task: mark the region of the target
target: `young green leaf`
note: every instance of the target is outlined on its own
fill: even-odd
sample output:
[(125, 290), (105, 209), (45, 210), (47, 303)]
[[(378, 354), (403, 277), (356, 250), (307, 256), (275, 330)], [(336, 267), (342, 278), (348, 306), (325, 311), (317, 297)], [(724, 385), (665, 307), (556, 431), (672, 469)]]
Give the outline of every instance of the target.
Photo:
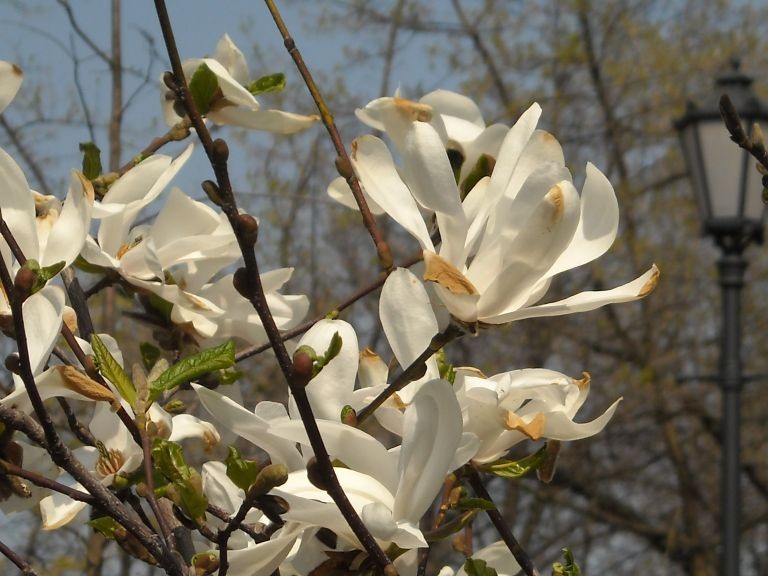
[(487, 566), (487, 564), (484, 560), (468, 558), (465, 562), (463, 567), (468, 576), (498, 576), (497, 571), (491, 567)]
[(45, 267), (41, 267), (36, 259), (28, 259), (21, 268), (27, 268), (35, 273), (34, 280), (31, 288), (30, 295), (36, 293), (44, 287), (50, 279), (54, 278), (67, 264), (63, 261), (57, 262), (51, 265)]
[(576, 563), (572, 551), (568, 548), (562, 548), (563, 554), (565, 562), (563, 563), (557, 562), (552, 565), (552, 576), (582, 576), (582, 573), (579, 567)]
[(152, 450), (152, 455), (155, 466), (160, 473), (172, 482), (187, 480), (191, 477), (193, 471), (186, 463), (181, 445), (175, 442), (155, 438)]
[(280, 73), (273, 74), (264, 76), (252, 82), (251, 84), (247, 86), (248, 91), (254, 96), (266, 93), (282, 91), (286, 84), (286, 79), (284, 74)]
[(79, 150), (83, 153), (82, 168), (83, 175), (89, 180), (93, 180), (101, 175), (102, 171), (102, 167), (100, 155), (101, 151), (95, 143), (91, 142), (84, 142), (79, 144)]
[(88, 521), (87, 524), (103, 535), (106, 539), (114, 540), (116, 537), (116, 533), (120, 534), (126, 530), (114, 519), (108, 516), (101, 516)]
[(102, 375), (116, 387), (120, 395), (128, 402), (130, 406), (134, 407), (136, 402), (136, 391), (132, 381), (122, 367), (112, 355), (97, 334), (93, 334), (91, 338), (91, 344), (98, 368)]
[(169, 368), (161, 374), (152, 382), (150, 392), (150, 399), (154, 400), (165, 391), (171, 390), (183, 383), (189, 382), (203, 375), (213, 371), (229, 368), (235, 364), (235, 347), (233, 341), (229, 341), (221, 345), (201, 352), (183, 359)]
[(205, 63), (202, 63), (193, 74), (189, 84), (189, 89), (198, 111), (202, 115), (207, 114), (219, 88), (218, 81), (216, 76)]
[(254, 461), (242, 458), (238, 450), (233, 446), (228, 447), (229, 452), (225, 461), (226, 465), (226, 474), (235, 485), (247, 492), (249, 487), (254, 483), (261, 467)]
[(505, 478), (519, 478), (532, 471), (537, 469), (545, 459), (546, 455), (546, 448), (543, 447), (536, 452), (519, 460), (498, 459), (494, 462), (480, 466), (480, 470)]

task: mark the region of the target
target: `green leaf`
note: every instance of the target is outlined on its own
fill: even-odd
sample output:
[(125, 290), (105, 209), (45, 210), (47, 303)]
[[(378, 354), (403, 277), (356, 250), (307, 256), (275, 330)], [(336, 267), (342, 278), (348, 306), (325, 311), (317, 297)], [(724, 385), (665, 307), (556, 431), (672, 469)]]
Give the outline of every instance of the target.
[(150, 399), (155, 400), (162, 392), (170, 390), (182, 384), (193, 380), (212, 371), (229, 368), (235, 364), (235, 346), (233, 341), (229, 341), (221, 345), (201, 352), (183, 359), (169, 368), (161, 374), (152, 382), (150, 390)]
[(83, 154), (82, 167), (82, 171), (85, 177), (89, 180), (93, 180), (101, 175), (102, 171), (101, 157), (100, 156), (101, 151), (95, 143), (91, 142), (84, 142), (79, 144), (79, 149)]
[(113, 540), (116, 538), (116, 534), (120, 535), (125, 532), (125, 529), (114, 519), (108, 516), (103, 516), (101, 517), (95, 518), (87, 522), (88, 525), (108, 539)]
[(576, 563), (572, 551), (568, 548), (562, 548), (563, 554), (565, 562), (563, 563), (557, 562), (552, 565), (552, 572), (553, 576), (582, 576), (582, 573), (579, 567)]
[(181, 445), (175, 442), (155, 438), (152, 450), (152, 455), (155, 467), (164, 476), (173, 483), (190, 479), (193, 471), (186, 463)]
[(198, 111), (202, 116), (208, 113), (219, 89), (218, 81), (216, 76), (205, 63), (202, 63), (193, 74), (189, 84), (189, 89)]
[(35, 279), (31, 289), (30, 295), (36, 293), (44, 287), (50, 279), (54, 278), (66, 265), (65, 261), (60, 261), (45, 267), (40, 267), (39, 262), (34, 259), (27, 259), (22, 267), (23, 268), (27, 268), (35, 273)]
[(162, 355), (162, 353), (160, 349), (149, 342), (141, 342), (139, 346), (143, 365), (145, 370), (149, 372)]
[(519, 478), (539, 467), (544, 462), (546, 455), (546, 447), (543, 447), (536, 452), (519, 460), (500, 459), (492, 463), (481, 465), (480, 469), (486, 472), (505, 478)]
[(226, 474), (235, 485), (247, 492), (256, 479), (260, 470), (259, 464), (254, 461), (242, 458), (238, 450), (233, 446), (228, 447), (229, 452), (225, 461), (226, 465)]
[(495, 510), (496, 506), (490, 501), (486, 500), (482, 498), (460, 498), (457, 503), (458, 508), (466, 510)]
[(477, 559), (468, 558), (465, 562), (463, 567), (468, 576), (499, 576), (496, 570), (488, 566), (486, 561)]
[(435, 529), (424, 533), (424, 536), (428, 543), (438, 542), (443, 540), (463, 529), (476, 517), (479, 511), (475, 509), (467, 511), (447, 522), (445, 522)]
[(132, 381), (122, 367), (111, 354), (98, 335), (93, 334), (91, 338), (91, 344), (98, 368), (102, 375), (110, 381), (117, 389), (120, 395), (129, 403), (131, 407), (134, 407), (136, 402), (136, 391)]
[(276, 73), (274, 74), (266, 75), (254, 81), (249, 85), (247, 86), (247, 90), (254, 96), (266, 93), (282, 91), (286, 85), (286, 79), (284, 74), (280, 73)]
[(456, 376), (455, 370), (451, 364), (447, 362), (445, 354), (444, 348), (441, 348), (436, 355), (440, 377), (452, 384), (454, 384)]
[(179, 504), (183, 511), (199, 525), (202, 525), (205, 521), (205, 513), (208, 505), (208, 501), (202, 489), (202, 481), (200, 476), (195, 470), (191, 470), (191, 477), (184, 481), (175, 483), (181, 498)]

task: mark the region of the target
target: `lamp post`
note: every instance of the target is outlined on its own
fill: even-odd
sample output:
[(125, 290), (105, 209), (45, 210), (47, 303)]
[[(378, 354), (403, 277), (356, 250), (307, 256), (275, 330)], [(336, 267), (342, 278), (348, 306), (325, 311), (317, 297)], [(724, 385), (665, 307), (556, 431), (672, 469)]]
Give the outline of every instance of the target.
[(675, 121), (701, 216), (703, 234), (712, 236), (721, 253), (717, 265), (722, 301), (721, 338), (719, 378), (722, 394), (721, 451), (721, 540), (720, 575), (725, 576), (739, 576), (740, 504), (740, 395), (743, 381), (741, 358), (741, 295), (747, 263), (744, 252), (751, 243), (762, 243), (765, 211), (763, 202), (761, 177), (748, 153), (732, 142), (720, 115), (718, 102), (722, 94), (728, 94), (748, 131), (755, 121), (768, 125), (768, 109), (751, 90), (752, 78), (740, 72), (738, 62), (734, 62), (731, 70), (717, 78), (713, 95), (699, 106), (689, 102), (684, 116)]

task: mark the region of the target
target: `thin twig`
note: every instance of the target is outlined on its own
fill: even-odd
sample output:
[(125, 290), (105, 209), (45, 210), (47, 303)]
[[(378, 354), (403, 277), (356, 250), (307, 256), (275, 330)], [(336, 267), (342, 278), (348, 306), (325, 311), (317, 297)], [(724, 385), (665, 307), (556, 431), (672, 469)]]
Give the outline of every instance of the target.
[(37, 576), (37, 572), (31, 567), (32, 566), (4, 543), (0, 540), (0, 552), (10, 560), (13, 564), (17, 566), (23, 575), (28, 576)]
[[(257, 530), (252, 526), (241, 521), (236, 527), (249, 536), (257, 543), (266, 542), (269, 538), (265, 534)], [(207, 507), (207, 512), (221, 520), (228, 523), (232, 523), (232, 516), (219, 507), (209, 503)]]
[(190, 134), (191, 123), (188, 118), (184, 118), (168, 130), (164, 135), (155, 138), (137, 155), (127, 162), (117, 170), (117, 174), (121, 176), (137, 165), (143, 160), (153, 155), (164, 146), (171, 142), (185, 140)]
[(314, 101), (320, 113), (321, 119), (327, 130), (337, 154), (336, 166), (340, 175), (346, 179), (359, 208), (364, 225), (374, 242), (381, 266), (388, 271), (393, 265), (392, 256), (389, 246), (382, 236), (365, 198), (359, 181), (353, 171), (350, 159), (333, 117), (310, 72), (276, 5), (274, 0), (265, 0), (268, 9), (283, 39), (285, 47), (292, 58)]
[[(503, 516), (497, 508), (485, 510), (503, 540), (523, 571), (528, 576), (541, 576), (531, 558), (515, 538), (509, 526)], [(468, 467), (468, 472), (466, 476), (477, 496), (490, 502), (494, 502), (486, 489), (478, 473), (475, 469)]]
[(759, 137), (751, 140), (744, 129), (741, 119), (732, 102), (727, 94), (723, 94), (720, 99), (719, 108), (725, 125), (733, 141), (750, 154), (768, 171), (768, 152), (762, 139), (762, 132)]
[(99, 501), (90, 494), (70, 487), (43, 476), (35, 472), (20, 467), (10, 462), (0, 460), (0, 472), (10, 475), (25, 479), (39, 487), (48, 489), (65, 495), (74, 500), (80, 501), (95, 507), (100, 507)]
[(85, 445), (90, 446), (95, 446), (96, 442), (90, 431), (79, 421), (78, 421), (73, 409), (65, 398), (61, 397), (57, 397), (57, 400), (65, 415), (70, 429), (77, 439)]
[(154, 474), (149, 439), (145, 429), (139, 428), (139, 432), (141, 436), (143, 457), (143, 466), (146, 485), (146, 498), (154, 514), (163, 537), (163, 541), (166, 547), (171, 548), (171, 533), (164, 516), (158, 504), (155, 494)]

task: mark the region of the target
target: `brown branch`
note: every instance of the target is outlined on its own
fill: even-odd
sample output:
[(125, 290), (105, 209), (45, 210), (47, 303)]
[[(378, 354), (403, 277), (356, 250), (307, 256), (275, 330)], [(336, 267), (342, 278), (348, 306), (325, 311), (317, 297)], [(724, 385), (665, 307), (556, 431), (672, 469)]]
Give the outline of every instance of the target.
[(265, 0), (268, 9), (283, 39), (285, 47), (292, 58), (314, 101), (330, 137), (337, 154), (336, 167), (340, 175), (345, 178), (351, 190), (360, 211), (363, 222), (375, 244), (380, 264), (386, 270), (391, 269), (393, 265), (392, 256), (389, 246), (382, 236), (365, 198), (359, 181), (353, 171), (350, 159), (333, 117), (310, 72), (276, 5), (274, 0)]
[(0, 552), (10, 560), (21, 572), (24, 576), (37, 576), (37, 572), (32, 568), (30, 564), (5, 544), (4, 542), (0, 541)]
[(761, 132), (759, 132), (750, 139), (745, 131), (740, 117), (727, 94), (723, 94), (720, 99), (719, 107), (722, 118), (732, 140), (756, 159), (762, 167), (768, 170), (768, 152), (763, 141)]
[(154, 138), (140, 153), (115, 171), (121, 176), (137, 165), (143, 160), (154, 154), (160, 149), (171, 142), (184, 140), (190, 135), (191, 121), (186, 117), (173, 126), (162, 136)]
[[(541, 576), (532, 560), (516, 539), (506, 521), (497, 508), (485, 510), (502, 539), (521, 567), (524, 573), (528, 576)], [(478, 472), (475, 469), (467, 467), (468, 471), (467, 477), (472, 488), (478, 497), (493, 503), (492, 498), (486, 489)]]
[(122, 121), (123, 115), (123, 85), (122, 62), (121, 29), (121, 0), (112, 0), (111, 5), (111, 57), (108, 62), (112, 81), (112, 88), (111, 109), (109, 127), (109, 146), (110, 150), (109, 159), (110, 170), (114, 171), (120, 166)]
[(0, 460), (0, 473), (19, 477), (27, 480), (39, 487), (48, 489), (65, 495), (74, 500), (80, 501), (95, 507), (101, 507), (99, 501), (90, 494), (77, 490), (41, 475), (35, 472), (20, 467), (10, 462)]

